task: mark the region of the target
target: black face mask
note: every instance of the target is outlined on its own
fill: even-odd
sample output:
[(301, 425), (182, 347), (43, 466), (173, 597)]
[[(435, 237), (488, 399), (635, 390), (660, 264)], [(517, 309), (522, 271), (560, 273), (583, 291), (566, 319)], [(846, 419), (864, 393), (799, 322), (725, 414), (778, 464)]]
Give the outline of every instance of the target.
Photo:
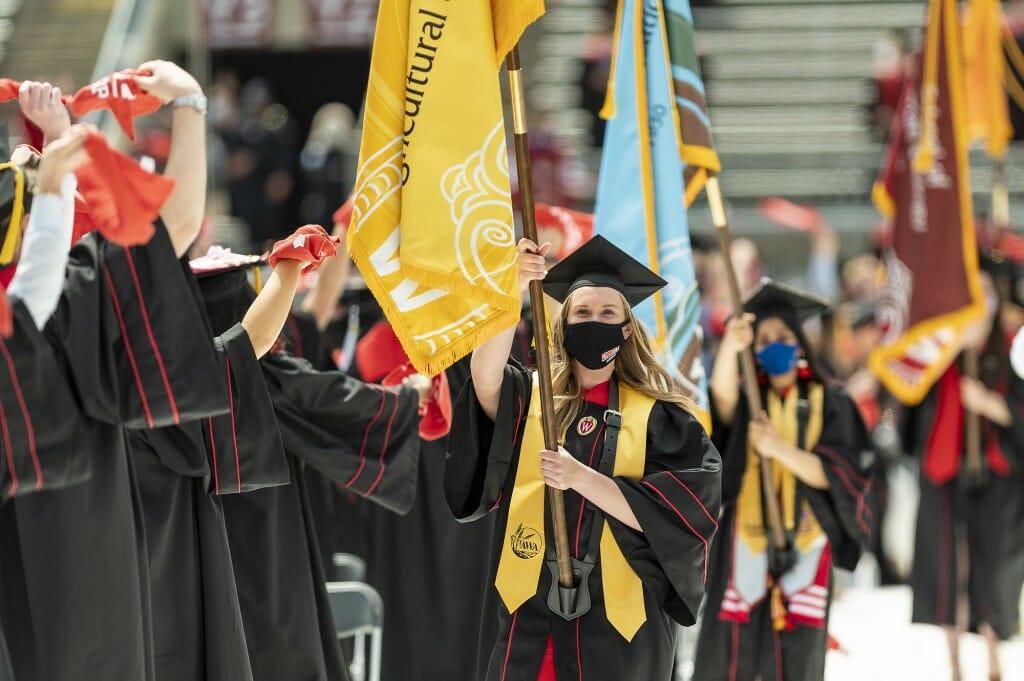
[(598, 370), (610, 364), (618, 354), (625, 341), (623, 330), (629, 321), (614, 324), (592, 321), (565, 325), (564, 347), (567, 353), (589, 370)]

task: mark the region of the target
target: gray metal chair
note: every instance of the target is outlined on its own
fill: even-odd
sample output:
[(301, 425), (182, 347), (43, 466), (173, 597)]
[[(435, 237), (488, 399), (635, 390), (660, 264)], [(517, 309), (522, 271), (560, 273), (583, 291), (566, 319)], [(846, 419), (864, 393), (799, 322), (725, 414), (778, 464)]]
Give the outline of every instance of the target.
[[(336, 632), (340, 639), (353, 638), (353, 653), (350, 668), (352, 681), (380, 681), (383, 613), (383, 605), (381, 597), (373, 587), (363, 583), (351, 582), (328, 582), (326, 586)], [(370, 638), (370, 664), (367, 670), (365, 654), (367, 634)]]
[(333, 553), (332, 558), (333, 568), (330, 577), (330, 581), (335, 582), (365, 582), (366, 570), (366, 564), (363, 559), (355, 555), (347, 553)]

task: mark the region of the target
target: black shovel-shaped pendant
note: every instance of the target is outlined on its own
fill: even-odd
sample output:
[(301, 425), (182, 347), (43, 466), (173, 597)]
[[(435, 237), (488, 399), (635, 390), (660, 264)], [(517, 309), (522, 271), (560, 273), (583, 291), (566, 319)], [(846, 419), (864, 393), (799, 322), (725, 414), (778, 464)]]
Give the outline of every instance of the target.
[(551, 611), (568, 621), (572, 621), (586, 614), (591, 609), (591, 598), (589, 590), (589, 579), (594, 567), (594, 563), (587, 563), (572, 557), (571, 561), (574, 580), (574, 586), (569, 588), (562, 587), (559, 582), (559, 574), (557, 560), (552, 559), (545, 561), (552, 575), (550, 592), (547, 601), (548, 606)]

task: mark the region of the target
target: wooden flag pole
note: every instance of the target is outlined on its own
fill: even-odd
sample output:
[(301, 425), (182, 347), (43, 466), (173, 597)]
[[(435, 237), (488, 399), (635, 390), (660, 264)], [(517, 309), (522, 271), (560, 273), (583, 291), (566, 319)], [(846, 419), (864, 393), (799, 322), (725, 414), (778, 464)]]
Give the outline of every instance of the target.
[(993, 176), (991, 193), (993, 222), (997, 229), (1009, 228), (1010, 224), (1008, 188), (1006, 182), (1006, 163), (1005, 158), (995, 158), (992, 163)]
[[(717, 177), (710, 177), (705, 186), (713, 221), (717, 232), (726, 270), (734, 313), (742, 315), (743, 305), (738, 280), (731, 257), (731, 241), (725, 209)], [(760, 469), (761, 485), (769, 539), (773, 547), (778, 550), (786, 550), (788, 544), (784, 529), (778, 495), (776, 494), (770, 468), (762, 457)], [(742, 371), (746, 387), (747, 399), (752, 418), (759, 416), (763, 410), (756, 370), (755, 358), (752, 347), (748, 347), (740, 356)]]
[[(528, 141), (525, 98), (519, 54), (517, 45), (508, 54), (506, 61), (510, 85), (515, 151), (519, 187), (520, 205), (525, 237), (537, 244), (539, 240), (536, 222)], [(530, 296), (541, 405), (541, 411), (545, 448), (552, 451), (558, 451), (558, 436), (554, 413), (551, 362), (542, 281), (535, 280), (530, 283)], [(575, 582), (570, 557), (564, 498), (561, 490), (548, 486), (548, 492), (558, 569), (559, 585), (567, 589), (574, 588)]]

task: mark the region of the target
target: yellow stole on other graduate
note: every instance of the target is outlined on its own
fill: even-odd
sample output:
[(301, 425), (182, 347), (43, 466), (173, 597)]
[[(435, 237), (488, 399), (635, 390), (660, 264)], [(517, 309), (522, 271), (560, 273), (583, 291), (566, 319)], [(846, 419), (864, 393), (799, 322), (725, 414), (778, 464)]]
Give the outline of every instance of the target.
[[(495, 580), (496, 587), (509, 613), (513, 612), (537, 593), (540, 574), (545, 558), (545, 487), (541, 473), (539, 454), (544, 448), (538, 381), (534, 373), (531, 402), (524, 433), (501, 553)], [(600, 559), (602, 571), (602, 586), (607, 617), (612, 626), (629, 642), (646, 620), (642, 582), (627, 561), (605, 520), (600, 543)], [(622, 425), (619, 432), (613, 473), (615, 477), (639, 479), (643, 476), (646, 457), (646, 440), (649, 415), (656, 400), (620, 383), (618, 387), (619, 410), (622, 414)]]
[[(807, 552), (815, 541), (824, 533), (805, 499), (797, 509), (796, 485), (798, 480), (787, 468), (772, 461), (763, 459), (754, 451), (748, 440), (748, 461), (743, 477), (737, 505), (738, 520), (737, 529), (737, 540), (743, 542), (753, 554), (761, 554), (768, 550), (768, 542), (762, 510), (762, 492), (760, 478), (760, 465), (769, 465), (775, 489), (780, 498), (784, 527), (795, 528), (794, 546), (801, 554)], [(788, 443), (810, 452), (820, 439), (823, 422), (823, 387), (817, 383), (810, 383), (807, 390), (808, 414), (804, 443), (798, 443), (798, 404), (800, 397), (798, 387), (794, 385), (783, 399), (773, 391), (768, 391), (766, 403), (769, 420), (781, 437)], [(776, 628), (780, 627), (784, 612), (778, 585), (772, 585), (773, 618)]]

